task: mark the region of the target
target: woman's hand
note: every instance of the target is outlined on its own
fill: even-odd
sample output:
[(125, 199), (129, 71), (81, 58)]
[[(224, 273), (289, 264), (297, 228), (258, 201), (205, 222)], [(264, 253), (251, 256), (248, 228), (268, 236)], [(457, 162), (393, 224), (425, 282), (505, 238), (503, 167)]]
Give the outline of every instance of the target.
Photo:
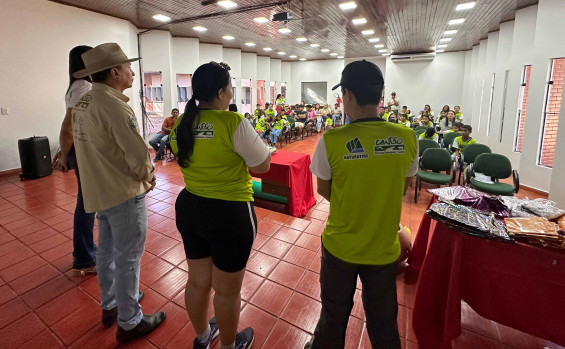
[(68, 171), (68, 167), (67, 162), (68, 164), (68, 159), (67, 155), (62, 154), (61, 150), (56, 155), (53, 161), (52, 166), (53, 170), (57, 170), (59, 171), (66, 172)]

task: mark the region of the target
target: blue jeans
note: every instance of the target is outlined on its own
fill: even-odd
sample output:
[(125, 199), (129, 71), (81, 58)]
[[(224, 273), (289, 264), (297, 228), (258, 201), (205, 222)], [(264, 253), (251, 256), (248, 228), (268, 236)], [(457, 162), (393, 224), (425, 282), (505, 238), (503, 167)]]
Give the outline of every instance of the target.
[(96, 247), (93, 240), (93, 232), (95, 213), (86, 213), (85, 211), (78, 166), (76, 160), (76, 155), (73, 148), (69, 153), (69, 167), (74, 169), (78, 186), (77, 201), (74, 213), (73, 232), (73, 269), (81, 269), (91, 267), (96, 265), (96, 259), (95, 255)]
[(278, 137), (282, 132), (282, 130), (274, 129), (270, 132), (269, 137), (269, 141), (272, 143), (277, 143)]
[(335, 126), (336, 120), (341, 120), (342, 116), (343, 115), (337, 114), (333, 114), (332, 117), (332, 121)]
[(168, 141), (168, 135), (166, 135), (158, 133), (149, 141), (149, 144), (153, 147), (156, 152), (156, 156), (160, 156), (162, 157), (164, 155), (165, 147)]
[(349, 124), (350, 121), (348, 116), (345, 117), (345, 122), (344, 123), (345, 125)]
[(147, 227), (147, 210), (145, 200), (145, 194), (142, 194), (106, 210), (98, 211), (97, 216), (99, 224), (99, 237), (97, 253), (97, 265), (98, 281), (101, 292), (101, 309), (108, 310), (118, 306), (118, 325), (125, 330), (130, 330), (137, 326), (142, 319), (143, 314), (138, 301), (139, 293), (140, 262), (144, 249)]

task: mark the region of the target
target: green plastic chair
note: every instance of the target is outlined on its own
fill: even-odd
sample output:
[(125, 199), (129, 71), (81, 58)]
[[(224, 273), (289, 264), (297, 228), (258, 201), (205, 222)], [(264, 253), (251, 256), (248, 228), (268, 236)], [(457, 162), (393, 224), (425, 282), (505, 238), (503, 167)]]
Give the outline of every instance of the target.
[[(438, 148), (427, 148), (422, 154), (420, 161), (421, 170), (417, 172), (415, 188), (414, 201), (417, 204), (421, 191), (422, 182), (438, 185), (439, 186), (452, 183), (452, 177), (449, 173), (451, 170), (451, 156), (447, 150)], [(441, 173), (443, 170), (447, 174)]]
[(458, 179), (457, 183), (460, 184), (462, 174), (464, 178), (464, 183), (468, 183), (469, 179), (467, 175), (465, 174), (465, 170), (467, 166), (475, 162), (476, 158), (481, 154), (486, 153), (492, 153), (491, 149), (487, 145), (478, 143), (473, 143), (475, 144), (470, 144), (465, 147), (462, 152), (462, 157), (460, 158), (458, 175)]
[[(417, 126), (414, 130), (415, 132), (422, 131), (424, 132), (429, 128), (426, 126)], [(423, 132), (419, 132), (421, 133)]]
[[(496, 195), (512, 196), (519, 191), (519, 176), (518, 171), (512, 169), (511, 161), (505, 156), (500, 154), (484, 153), (477, 156), (473, 164), (470, 165), (468, 172), (470, 180), (469, 181), (471, 186), (476, 189), (483, 192)], [(485, 183), (475, 179), (475, 173), (481, 173), (491, 177), (491, 180), (495, 183)], [(514, 185), (499, 182), (500, 179), (508, 178), (512, 175)]]
[(455, 138), (461, 136), (461, 133), (457, 132), (450, 132), (444, 134), (442, 144), (443, 144), (443, 148), (447, 149), (450, 154), (453, 153), (451, 147)]
[(433, 148), (439, 148), (439, 144), (436, 142), (432, 140), (428, 139), (419, 139), (418, 144), (419, 142), (419, 156), (421, 157), (423, 153), (426, 149)]

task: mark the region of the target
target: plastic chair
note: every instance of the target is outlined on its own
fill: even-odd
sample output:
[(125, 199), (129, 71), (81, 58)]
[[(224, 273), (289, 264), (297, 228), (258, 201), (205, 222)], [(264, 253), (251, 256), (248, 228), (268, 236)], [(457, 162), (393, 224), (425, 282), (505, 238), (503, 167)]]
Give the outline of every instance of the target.
[[(445, 149), (435, 148), (427, 148), (422, 154), (420, 161), (420, 169), (416, 175), (416, 181), (414, 195), (414, 202), (417, 203), (420, 195), (422, 182), (438, 185), (439, 186), (452, 183), (452, 177), (449, 173), (451, 169), (451, 156)], [(444, 170), (447, 174), (440, 173)]]
[(461, 133), (457, 132), (448, 132), (450, 133), (445, 133), (443, 138), (442, 145), (443, 143), (443, 148), (447, 149), (450, 154), (453, 153), (451, 147), (455, 138), (461, 136)]
[(432, 140), (426, 139), (419, 139), (418, 144), (419, 142), (419, 156), (421, 157), (423, 153), (426, 149), (432, 148), (438, 148), (440, 147), (438, 143)]
[(428, 128), (427, 126), (418, 126), (413, 130), (416, 132), (421, 131), (423, 131), (419, 133), (425, 132)]
[[(510, 161), (506, 156), (500, 154), (486, 153), (478, 155), (473, 164), (470, 165), (468, 170), (469, 178), (469, 182), (472, 187), (480, 191), (491, 194), (496, 195), (512, 196), (519, 191), (519, 174), (517, 170), (512, 170), (512, 165)], [(475, 177), (475, 173), (481, 173), (490, 177), (493, 183), (487, 183), (478, 181)], [(500, 179), (508, 178), (512, 175), (513, 179), (513, 185), (499, 182)]]
[[(464, 183), (468, 183), (468, 179), (465, 172), (466, 168), (471, 164), (475, 162), (476, 158), (481, 154), (486, 153), (492, 153), (491, 149), (487, 145), (476, 143), (472, 144), (465, 146), (462, 152), (462, 156), (460, 159), (459, 163), (458, 178), (457, 183), (460, 184), (461, 180), (462, 173), (464, 178)], [(454, 175), (455, 173), (455, 167), (454, 169)]]

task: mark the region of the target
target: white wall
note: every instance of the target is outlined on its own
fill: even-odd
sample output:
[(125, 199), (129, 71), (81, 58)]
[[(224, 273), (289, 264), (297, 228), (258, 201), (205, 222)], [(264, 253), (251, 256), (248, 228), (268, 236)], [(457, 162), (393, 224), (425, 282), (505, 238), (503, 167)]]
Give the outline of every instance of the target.
[(221, 45), (213, 44), (207, 44), (199, 43), (199, 57), (200, 65), (213, 61), (218, 62), (223, 62), (223, 48)]
[[(87, 45), (94, 46), (107, 42), (117, 42), (129, 57), (137, 57), (137, 31), (129, 22), (72, 7), (41, 0), (2, 0), (2, 19), (0, 23), (0, 72), (2, 79), (0, 86), (0, 107), (9, 107), (10, 115), (0, 117), (0, 171), (16, 168), (20, 168), (17, 140), (35, 135), (48, 137), (53, 157), (59, 144), (58, 138), (61, 123), (65, 114), (64, 96), (68, 86), (68, 52), (77, 45)], [(138, 91), (138, 75), (134, 87), (123, 92), (132, 99), (128, 102), (134, 109), (141, 125)], [(132, 68), (137, 75), (139, 71), (138, 63), (133, 63)]]
[(451, 106), (460, 105), (464, 114), (466, 105), (462, 105), (462, 89), (465, 67), (465, 52), (454, 52), (452, 53), (439, 53), (433, 61), (411, 62), (391, 62), (389, 58), (386, 64), (385, 87), (386, 85), (385, 102), (389, 98), (392, 91), (396, 92), (401, 105), (405, 105), (415, 114), (424, 109), (424, 104), (429, 104), (436, 115), (440, 112), (441, 108), (446, 104)]
[(200, 64), (199, 41), (197, 38), (182, 38), (172, 37), (172, 60), (173, 70), (176, 78), (176, 74), (192, 74), (197, 69)]
[(340, 93), (340, 91), (331, 91), (332, 87), (339, 83), (341, 77), (341, 73), (344, 67), (344, 60), (340, 59), (336, 59), (334, 60), (321, 60), (315, 61), (293, 62), (291, 64), (291, 88), (290, 101), (287, 96), (287, 101), (293, 104), (300, 103), (301, 99), (301, 82), (327, 82), (327, 95), (328, 101), (332, 106), (335, 102), (334, 92)]

